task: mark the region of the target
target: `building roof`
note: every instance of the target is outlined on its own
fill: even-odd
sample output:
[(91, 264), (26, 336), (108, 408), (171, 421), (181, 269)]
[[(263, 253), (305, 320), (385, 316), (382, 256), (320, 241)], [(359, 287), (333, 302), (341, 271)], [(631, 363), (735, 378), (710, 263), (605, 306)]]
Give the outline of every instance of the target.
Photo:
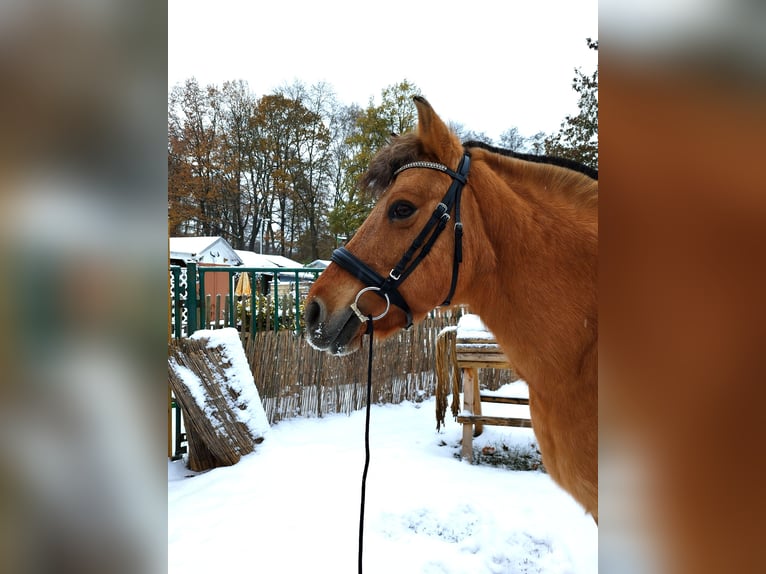
[(305, 265), (306, 268), (318, 268), (323, 269), (328, 267), (331, 261), (329, 260), (315, 259), (317, 260), (312, 261), (312, 262)]
[(299, 262), (283, 256), (277, 255), (268, 255), (269, 259), (274, 262), (274, 264), (280, 267), (295, 268), (303, 267), (303, 265)]
[(301, 263), (283, 256), (267, 254), (259, 254), (251, 251), (239, 250), (235, 250), (236, 253), (246, 267), (267, 268), (281, 267), (293, 268), (304, 267)]
[(242, 261), (228, 241), (219, 236), (204, 236), (200, 237), (169, 237), (170, 259), (187, 262), (214, 263), (236, 266), (243, 265)]

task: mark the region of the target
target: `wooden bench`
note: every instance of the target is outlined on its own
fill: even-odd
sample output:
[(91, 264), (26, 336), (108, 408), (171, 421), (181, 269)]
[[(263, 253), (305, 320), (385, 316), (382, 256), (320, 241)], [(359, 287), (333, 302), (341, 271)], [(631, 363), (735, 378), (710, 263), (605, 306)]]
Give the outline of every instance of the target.
[[(462, 375), (463, 387), (463, 410), (457, 417), (457, 422), (463, 424), (463, 432), (461, 456), (468, 461), (473, 461), (472, 439), (483, 431), (483, 425), (531, 428), (532, 424), (529, 418), (482, 415), (481, 402), (515, 405), (529, 405), (529, 400), (525, 397), (513, 397), (499, 396), (480, 392), (478, 372), (480, 368), (511, 368), (507, 358), (499, 347), (491, 333), (485, 329), (476, 316), (465, 315), (458, 324), (455, 347), (457, 364)], [(461, 330), (461, 323), (467, 323), (471, 328)], [(482, 330), (475, 329), (478, 324)]]

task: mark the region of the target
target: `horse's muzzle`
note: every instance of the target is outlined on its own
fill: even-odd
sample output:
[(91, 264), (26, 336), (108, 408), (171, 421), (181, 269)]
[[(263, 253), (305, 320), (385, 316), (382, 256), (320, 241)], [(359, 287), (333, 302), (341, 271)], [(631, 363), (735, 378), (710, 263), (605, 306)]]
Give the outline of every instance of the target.
[(329, 352), (334, 355), (345, 355), (356, 351), (361, 343), (361, 334), (365, 330), (365, 326), (350, 307), (346, 306), (332, 314), (328, 313), (325, 305), (321, 299), (314, 297), (306, 306), (304, 313), (307, 340), (311, 346), (319, 350)]

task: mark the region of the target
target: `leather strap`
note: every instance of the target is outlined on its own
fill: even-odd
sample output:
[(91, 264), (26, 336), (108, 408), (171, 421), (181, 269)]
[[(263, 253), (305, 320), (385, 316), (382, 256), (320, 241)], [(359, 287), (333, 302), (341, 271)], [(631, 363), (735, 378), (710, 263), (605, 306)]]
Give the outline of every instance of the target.
[(394, 173), (397, 175), (406, 169), (423, 168), (438, 170), (451, 176), (453, 180), (447, 192), (432, 214), (429, 220), (402, 257), (386, 278), (379, 274), (344, 247), (335, 250), (332, 255), (332, 260), (367, 286), (379, 288), (375, 292), (382, 298), (388, 297), (392, 303), (401, 308), (406, 313), (408, 329), (412, 324), (412, 313), (407, 303), (398, 291), (398, 287), (414, 270), (430, 251), (450, 218), (449, 212), (454, 208), (455, 220), (454, 230), (455, 240), (452, 275), (449, 293), (442, 305), (449, 304), (454, 294), (458, 279), (459, 265), (462, 261), (462, 223), (460, 219), (460, 202), (462, 189), (466, 182), (470, 167), (470, 154), (466, 150), (456, 172), (439, 163), (417, 161), (402, 166)]

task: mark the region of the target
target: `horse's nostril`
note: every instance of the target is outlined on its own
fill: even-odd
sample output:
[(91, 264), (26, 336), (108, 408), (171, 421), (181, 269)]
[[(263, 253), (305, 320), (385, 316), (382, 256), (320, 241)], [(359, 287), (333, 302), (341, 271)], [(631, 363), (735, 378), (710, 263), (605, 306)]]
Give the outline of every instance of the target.
[(314, 299), (306, 306), (304, 315), (305, 319), (307, 325), (315, 325), (320, 319), (322, 310), (321, 306), (318, 301)]

